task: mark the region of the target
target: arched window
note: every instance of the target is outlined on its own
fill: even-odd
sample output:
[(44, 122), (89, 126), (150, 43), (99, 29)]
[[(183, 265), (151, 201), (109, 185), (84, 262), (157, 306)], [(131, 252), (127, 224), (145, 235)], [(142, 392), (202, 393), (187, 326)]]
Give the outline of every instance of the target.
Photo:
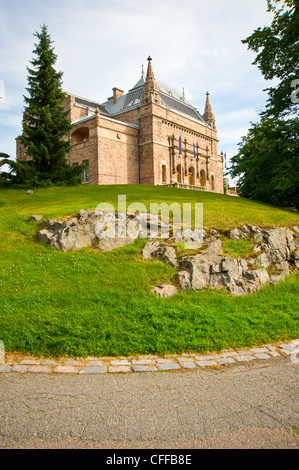
[(162, 165), (162, 182), (165, 183), (166, 183), (166, 165)]
[(214, 190), (215, 188), (215, 179), (214, 175), (211, 175), (211, 189)]
[(177, 167), (176, 174), (177, 172), (177, 181), (178, 183), (182, 183), (182, 167), (180, 163)]
[(89, 129), (86, 127), (82, 127), (73, 132), (72, 137), (72, 144), (75, 144), (83, 142), (89, 138)]
[(190, 167), (189, 169), (188, 176), (188, 181), (189, 185), (193, 185), (194, 187), (195, 183), (195, 172), (194, 167)]
[(206, 171), (202, 170), (200, 172), (200, 184), (202, 187), (206, 186), (206, 177), (205, 172)]
[(84, 166), (85, 164), (83, 171), (83, 183), (89, 183), (90, 179), (89, 166), (89, 161), (87, 160), (85, 161), (83, 161)]

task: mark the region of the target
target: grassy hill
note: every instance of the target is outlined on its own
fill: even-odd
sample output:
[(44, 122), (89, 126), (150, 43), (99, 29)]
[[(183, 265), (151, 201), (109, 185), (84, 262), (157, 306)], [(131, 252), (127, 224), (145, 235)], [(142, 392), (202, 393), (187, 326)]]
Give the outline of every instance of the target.
[(46, 219), (75, 214), (81, 209), (94, 209), (101, 202), (111, 203), (117, 208), (118, 194), (127, 196), (127, 206), (133, 202), (141, 202), (149, 209), (150, 202), (204, 203), (204, 227), (226, 229), (249, 224), (264, 226), (284, 226), (299, 225), (298, 213), (243, 199), (209, 193), (161, 187), (121, 186), (85, 186), (42, 189), (35, 190), (33, 196), (28, 196), (25, 190), (0, 190), (0, 338), (4, 341), (6, 351), (17, 351), (46, 356), (102, 356), (216, 351), (231, 347), (241, 347), (299, 337), (297, 300), (299, 292), (298, 275), (293, 275), (275, 287), (270, 286), (253, 295), (235, 298), (224, 292), (206, 291), (181, 293), (170, 299), (157, 298), (151, 291), (153, 285), (162, 282), (172, 282), (175, 272), (173, 268), (159, 261), (145, 262), (138, 253), (146, 241), (138, 239), (134, 244), (110, 253), (102, 253), (92, 248), (77, 252), (63, 253), (36, 241), (37, 223), (27, 221), (32, 214), (42, 214)]

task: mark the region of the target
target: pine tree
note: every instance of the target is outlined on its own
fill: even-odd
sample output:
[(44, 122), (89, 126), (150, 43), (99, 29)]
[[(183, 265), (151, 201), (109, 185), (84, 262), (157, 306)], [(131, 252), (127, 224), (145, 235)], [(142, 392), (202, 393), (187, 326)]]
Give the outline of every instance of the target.
[(30, 62), (33, 68), (27, 67), (28, 74), (28, 85), (26, 89), (28, 93), (24, 98), (26, 104), (23, 122), (23, 134), (20, 138), (25, 147), (27, 155), (32, 157), (34, 167), (40, 181), (49, 180), (53, 183), (68, 183), (77, 181), (82, 170), (81, 166), (70, 167), (67, 162), (66, 157), (70, 150), (69, 133), (72, 128), (68, 114), (63, 105), (65, 95), (62, 90), (62, 72), (57, 72), (54, 67), (58, 56), (54, 52), (53, 43), (49, 35), (47, 26), (43, 24), (40, 32), (34, 33), (39, 41), (33, 53), (37, 56)]

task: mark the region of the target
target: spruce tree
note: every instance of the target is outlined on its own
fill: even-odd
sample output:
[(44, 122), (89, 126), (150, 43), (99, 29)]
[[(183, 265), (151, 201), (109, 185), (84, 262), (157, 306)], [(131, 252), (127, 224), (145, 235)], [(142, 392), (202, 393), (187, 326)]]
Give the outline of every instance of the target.
[(71, 183), (77, 181), (82, 170), (82, 167), (70, 167), (67, 162), (66, 157), (70, 150), (69, 133), (72, 128), (68, 114), (63, 105), (65, 95), (62, 90), (62, 72), (57, 72), (54, 67), (58, 56), (54, 52), (53, 43), (49, 35), (47, 26), (43, 24), (40, 32), (34, 33), (39, 41), (33, 52), (36, 56), (31, 62), (32, 68), (27, 67), (28, 74), (28, 96), (23, 96), (26, 103), (23, 122), (23, 134), (20, 138), (25, 147), (27, 155), (32, 157), (33, 165), (40, 181), (49, 180), (53, 183)]

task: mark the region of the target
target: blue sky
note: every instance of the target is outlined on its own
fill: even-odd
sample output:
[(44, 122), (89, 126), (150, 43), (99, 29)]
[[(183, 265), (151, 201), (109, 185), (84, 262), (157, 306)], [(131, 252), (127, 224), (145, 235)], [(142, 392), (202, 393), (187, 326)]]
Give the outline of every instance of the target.
[(252, 65), (255, 55), (240, 41), (249, 36), (257, 27), (272, 23), (272, 14), (266, 12), (267, 0), (153, 0), (149, 1), (139, 0), (52, 0), (48, 2), (44, 0), (0, 0), (0, 96), (5, 96), (0, 105), (0, 151), (7, 153), (15, 158), (15, 139), (21, 132), (21, 123), (27, 84), (27, 67), (33, 56), (32, 52), (36, 39), (33, 35), (44, 21), (48, 25), (58, 58), (55, 69), (63, 71), (63, 90), (103, 103), (112, 93), (112, 88), (116, 86), (126, 91), (139, 81), (143, 64), (146, 68), (148, 55), (152, 56), (154, 72), (157, 79), (179, 90), (185, 89), (186, 99), (203, 114), (206, 92), (209, 91), (218, 130), (219, 145), (218, 150), (226, 152), (229, 159), (235, 154), (242, 136), (246, 134), (251, 122), (256, 122), (268, 96), (263, 90), (268, 86), (257, 67)]

